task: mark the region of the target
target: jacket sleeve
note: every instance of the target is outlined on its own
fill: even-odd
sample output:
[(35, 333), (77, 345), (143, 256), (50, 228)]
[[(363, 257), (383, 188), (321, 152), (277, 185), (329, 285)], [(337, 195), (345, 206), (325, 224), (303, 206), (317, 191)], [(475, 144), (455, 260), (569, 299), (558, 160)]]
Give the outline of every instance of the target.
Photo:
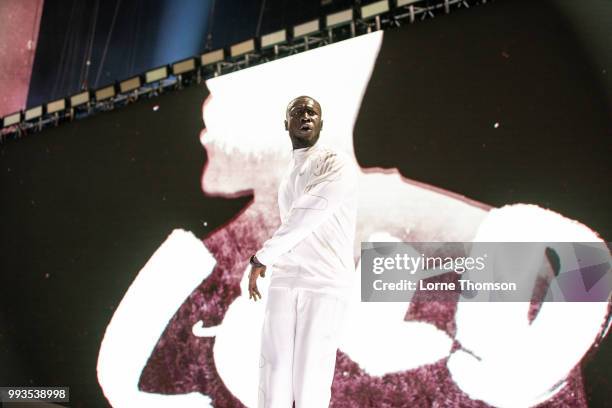
[(303, 192), (294, 202), (285, 220), (276, 231), (271, 238), (266, 241), (262, 247), (256, 254), (257, 259), (264, 265), (269, 266), (273, 265), (279, 257), (290, 250), (310, 234), (331, 215), (348, 196), (356, 199), (356, 195), (352, 194), (357, 189), (357, 171), (355, 166), (345, 157), (329, 152), (316, 159), (308, 171), (309, 177)]

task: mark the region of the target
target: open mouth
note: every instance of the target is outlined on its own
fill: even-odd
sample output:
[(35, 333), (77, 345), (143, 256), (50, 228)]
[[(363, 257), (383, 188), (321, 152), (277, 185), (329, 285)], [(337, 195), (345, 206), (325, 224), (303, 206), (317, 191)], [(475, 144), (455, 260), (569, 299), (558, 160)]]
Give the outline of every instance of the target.
[(301, 131), (308, 131), (312, 130), (312, 125), (308, 124), (303, 124), (300, 128)]

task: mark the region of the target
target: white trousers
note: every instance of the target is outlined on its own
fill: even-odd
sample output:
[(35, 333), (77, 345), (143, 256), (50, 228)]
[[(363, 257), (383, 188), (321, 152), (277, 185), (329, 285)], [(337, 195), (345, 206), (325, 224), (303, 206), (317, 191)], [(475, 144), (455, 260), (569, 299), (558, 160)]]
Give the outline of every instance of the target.
[(259, 394), (258, 408), (291, 408), (294, 400), (296, 408), (325, 408), (329, 406), (338, 345), (346, 310), (346, 301), (329, 294), (323, 294), (299, 288), (269, 287), (265, 316), (262, 331), (262, 343), (260, 361)]

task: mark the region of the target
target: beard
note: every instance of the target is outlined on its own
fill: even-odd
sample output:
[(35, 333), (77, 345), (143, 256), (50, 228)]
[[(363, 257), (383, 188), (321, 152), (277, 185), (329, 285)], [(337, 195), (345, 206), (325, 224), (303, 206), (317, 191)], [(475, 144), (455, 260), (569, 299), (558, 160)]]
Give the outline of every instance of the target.
[(319, 132), (315, 132), (311, 135), (298, 134), (300, 132), (294, 132), (290, 133), (290, 136), (294, 149), (311, 147), (315, 145), (319, 139), (320, 131)]

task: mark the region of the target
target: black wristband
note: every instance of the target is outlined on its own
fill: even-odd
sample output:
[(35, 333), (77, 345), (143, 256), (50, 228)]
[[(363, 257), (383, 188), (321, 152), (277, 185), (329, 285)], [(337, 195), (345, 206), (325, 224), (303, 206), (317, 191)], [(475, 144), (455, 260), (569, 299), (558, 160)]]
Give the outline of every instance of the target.
[(259, 261), (256, 257), (255, 255), (252, 255), (250, 259), (250, 263), (252, 266), (261, 267), (265, 267), (265, 265), (260, 262)]

